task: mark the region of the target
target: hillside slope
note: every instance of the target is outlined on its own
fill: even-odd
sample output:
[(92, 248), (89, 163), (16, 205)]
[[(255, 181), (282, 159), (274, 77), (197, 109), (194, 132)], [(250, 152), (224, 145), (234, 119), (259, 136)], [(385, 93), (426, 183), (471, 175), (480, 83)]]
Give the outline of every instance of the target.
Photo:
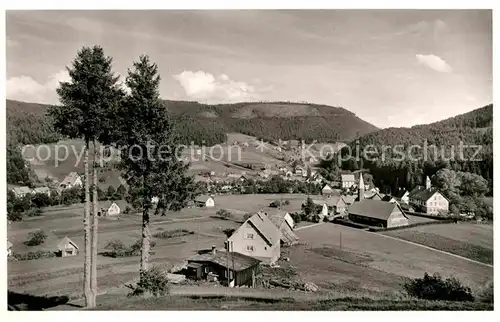
[[(378, 130), (375, 126), (359, 118), (353, 113), (343, 108), (323, 105), (283, 102), (245, 103), (210, 105), (184, 101), (165, 101), (165, 107), (177, 122), (177, 126), (184, 143), (190, 143), (211, 145), (225, 141), (225, 133), (234, 132), (246, 134), (267, 140), (277, 140), (302, 139), (306, 141), (330, 142), (343, 141), (349, 141), (359, 136)], [(50, 120), (45, 116), (48, 109), (48, 105), (7, 100), (7, 131), (9, 138), (24, 144), (31, 144), (47, 142), (57, 137), (50, 124)]]
[[(345, 161), (339, 165), (343, 170), (358, 170), (362, 168), (370, 170), (376, 185), (386, 192), (394, 191), (402, 187), (409, 189), (422, 182), (423, 178), (434, 175), (441, 168), (446, 168), (478, 174), (488, 180), (491, 194), (493, 187), (492, 183), (493, 175), (493, 104), (435, 123), (414, 126), (410, 128), (388, 128), (367, 134), (348, 144), (352, 152), (359, 148), (361, 159), (347, 158), (348, 148), (341, 150)], [(327, 173), (336, 173), (338, 164), (336, 158), (332, 161), (323, 161), (321, 165)], [(368, 157), (364, 156), (363, 151), (370, 152)], [(463, 146), (461, 153), (459, 148)]]

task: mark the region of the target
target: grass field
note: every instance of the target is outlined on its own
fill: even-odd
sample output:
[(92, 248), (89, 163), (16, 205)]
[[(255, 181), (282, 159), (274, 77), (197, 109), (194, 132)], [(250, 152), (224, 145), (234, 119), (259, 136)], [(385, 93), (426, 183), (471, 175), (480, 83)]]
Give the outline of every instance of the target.
[(297, 266), (298, 270), (320, 286), (327, 287), (355, 288), (383, 291), (400, 290), (403, 277), (422, 277), (425, 272), (432, 273), (437, 272), (444, 276), (455, 276), (474, 290), (478, 290), (488, 281), (493, 279), (493, 268), (474, 263), (417, 246), (384, 237), (377, 234), (343, 226), (325, 223), (321, 225), (306, 229), (297, 231), (300, 240), (306, 244), (291, 250), (290, 258), (292, 263)]
[(488, 264), (493, 264), (493, 226), (489, 224), (465, 223), (457, 224), (445, 224), (424, 226), (416, 227), (400, 230), (385, 232), (385, 234), (448, 252)]
[[(60, 238), (68, 235), (80, 248), (80, 252), (77, 256), (62, 258), (52, 258), (24, 261), (8, 261), (8, 278), (9, 290), (26, 292), (36, 295), (77, 295), (81, 293), (81, 285), (83, 262), (83, 244), (82, 205), (75, 205), (67, 208), (58, 208), (48, 212), (41, 217), (31, 219), (21, 222), (13, 222), (8, 229), (8, 239), (13, 243), (13, 253), (21, 253), (37, 250), (48, 250), (55, 251)], [(192, 208), (171, 214), (167, 217), (157, 216), (152, 217), (152, 233), (169, 230), (184, 229), (195, 232), (194, 234), (170, 239), (155, 239), (156, 245), (153, 249), (154, 253), (151, 257), (151, 262), (160, 264), (165, 263), (176, 264), (195, 254), (199, 250), (209, 248), (213, 245), (222, 246), (225, 239), (223, 231), (228, 228), (237, 228), (237, 224), (233, 221), (213, 219), (209, 217), (215, 214), (216, 209), (208, 209)], [(118, 286), (138, 276), (139, 257), (113, 258), (98, 256), (98, 283), (101, 290)], [(119, 219), (99, 218), (99, 252), (103, 252), (107, 242), (113, 239), (119, 239), (129, 246), (140, 238), (141, 217), (136, 214), (122, 215)], [(42, 228), (49, 237), (41, 246), (27, 246), (23, 244), (29, 233)]]
[[(323, 292), (335, 292), (349, 296), (353, 294), (391, 294), (400, 292), (403, 277), (421, 277), (426, 272), (439, 272), (446, 276), (453, 275), (476, 290), (493, 277), (493, 268), (483, 266), (375, 234), (328, 223), (316, 226), (297, 231), (300, 241), (299, 245), (282, 250), (290, 260), (287, 265), (293, 265), (303, 279), (317, 284)], [(13, 253), (21, 253), (33, 250), (54, 250), (61, 237), (68, 236), (80, 247), (80, 254), (74, 257), (42, 259), (27, 261), (8, 261), (8, 283), (10, 291), (25, 292), (35, 295), (80, 295), (82, 286), (83, 250), (83, 205), (53, 207), (41, 217), (30, 218), (24, 221), (11, 223), (8, 228), (8, 236), (13, 245)], [(151, 263), (176, 265), (202, 249), (209, 249), (213, 245), (221, 247), (225, 239), (224, 229), (237, 228), (244, 213), (274, 209), (267, 207), (272, 200), (290, 200), (287, 211), (298, 211), (306, 196), (298, 194), (268, 195), (239, 195), (217, 196), (215, 208), (191, 208), (161, 216), (152, 216), (152, 233), (181, 229), (195, 232), (189, 235), (166, 239), (157, 239), (151, 258)], [(118, 287), (138, 276), (139, 257), (114, 258), (98, 256), (98, 284), (101, 291)], [(137, 214), (128, 214), (116, 219), (100, 218), (99, 223), (99, 252), (103, 251), (107, 242), (118, 238), (128, 246), (140, 238), (141, 216)], [(48, 237), (44, 244), (37, 246), (27, 246), (23, 244), (29, 233), (41, 228), (46, 232)], [(213, 218), (217, 210), (223, 208), (233, 212), (234, 220), (222, 220)], [(445, 225), (418, 227), (423, 229), (445, 226)], [(342, 248), (340, 248), (340, 235), (342, 235)], [(464, 239), (468, 235), (464, 229)]]

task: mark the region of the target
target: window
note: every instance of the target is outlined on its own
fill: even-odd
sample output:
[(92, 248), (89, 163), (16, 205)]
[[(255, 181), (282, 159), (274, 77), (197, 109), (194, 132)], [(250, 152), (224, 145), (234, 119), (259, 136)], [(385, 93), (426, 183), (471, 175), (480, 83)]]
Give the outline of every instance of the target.
[(204, 270), (205, 273), (208, 273), (208, 267), (205, 267)]
[(254, 234), (252, 233), (247, 233), (246, 236), (247, 239), (254, 239)]
[(246, 251), (254, 251), (254, 246), (252, 245), (247, 245), (246, 249), (248, 250)]
[[(228, 271), (226, 268), (224, 271), (224, 277), (227, 278), (228, 276)], [(231, 271), (229, 271), (229, 275), (230, 277), (228, 278), (233, 279), (233, 272)]]

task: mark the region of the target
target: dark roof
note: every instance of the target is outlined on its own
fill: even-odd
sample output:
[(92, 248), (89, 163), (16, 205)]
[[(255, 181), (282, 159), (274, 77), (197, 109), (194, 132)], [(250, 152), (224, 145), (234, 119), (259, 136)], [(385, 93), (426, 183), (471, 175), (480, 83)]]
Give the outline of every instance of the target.
[(224, 251), (219, 251), (215, 254), (209, 253), (200, 255), (196, 255), (188, 259), (188, 263), (191, 262), (205, 262), (214, 263), (223, 267), (233, 269), (234, 266), (234, 271), (238, 272), (259, 264), (260, 262), (259, 260), (249, 256), (235, 252), (230, 252), (228, 257), (228, 253)]
[(271, 246), (280, 241), (280, 234), (279, 230), (270, 220), (266, 214), (262, 213), (256, 213), (246, 221), (251, 223), (255, 228), (264, 238), (269, 244)]
[(390, 203), (379, 200), (375, 200), (366, 199), (353, 203), (349, 208), (349, 214), (357, 215), (365, 217), (374, 218), (383, 220), (387, 220), (392, 213), (398, 208), (404, 214), (403, 212), (397, 203)]
[(396, 198), (402, 198), (405, 194), (408, 191), (405, 189), (401, 189), (399, 190), (395, 193), (394, 194), (393, 196)]
[(413, 199), (421, 200), (421, 201), (425, 202), (431, 198), (436, 192), (440, 192), (436, 189), (425, 189), (422, 187), (417, 187), (410, 193), (410, 197)]
[(213, 198), (209, 195), (201, 195), (197, 197), (196, 197), (195, 201), (200, 202), (206, 203), (207, 202), (209, 198)]
[(389, 202), (393, 197), (389, 195), (385, 195), (382, 199), (382, 201)]

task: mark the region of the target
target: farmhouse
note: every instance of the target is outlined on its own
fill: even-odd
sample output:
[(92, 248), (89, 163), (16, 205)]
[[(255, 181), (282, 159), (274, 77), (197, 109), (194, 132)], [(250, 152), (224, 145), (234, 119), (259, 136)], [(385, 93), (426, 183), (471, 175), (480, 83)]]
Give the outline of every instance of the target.
[(215, 201), (213, 197), (211, 196), (205, 195), (201, 195), (203, 196), (200, 196), (195, 199), (195, 203), (200, 207), (205, 207), (210, 208), (215, 206)]
[(415, 207), (415, 208), (428, 214), (437, 214), (441, 212), (448, 212), (449, 206), (449, 201), (436, 189), (432, 188), (430, 179), (427, 176), (426, 181), (426, 185), (425, 190), (422, 186), (418, 186), (409, 193), (409, 201), (410, 205)]
[(293, 231), (293, 220), (289, 214), (290, 213), (280, 210), (276, 210), (278, 211), (272, 212), (267, 214), (272, 223), (280, 230), (281, 237), (280, 238), (282, 245), (293, 245), (297, 243), (299, 238)]
[(196, 255), (188, 259), (187, 272), (188, 277), (200, 280), (210, 278), (210, 276), (215, 276), (219, 281), (227, 283), (228, 281), (228, 271), (229, 273), (229, 287), (247, 285), (245, 286), (255, 287), (255, 281), (256, 271), (260, 263), (260, 261), (252, 257), (241, 254), (236, 252), (218, 251), (213, 247), (212, 253)]
[(17, 187), (12, 189), (13, 193), (15, 194), (16, 198), (22, 198), (29, 194), (33, 193), (32, 192), (30, 188), (26, 186), (20, 186), (22, 187)]
[(13, 244), (9, 241), (7, 239), (7, 256), (11, 256), (12, 254), (12, 248)]
[(353, 221), (373, 226), (379, 226), (389, 228), (408, 225), (408, 218), (404, 213), (398, 203), (391, 203), (379, 200), (364, 199), (354, 203), (349, 208), (349, 219)]
[(32, 193), (35, 194), (47, 194), (45, 195), (50, 196), (50, 189), (48, 187), (44, 186), (45, 187), (37, 187), (32, 190)]
[(60, 184), (60, 188), (67, 189), (73, 188), (74, 187), (79, 186), (81, 187), (83, 185), (81, 176), (76, 172), (71, 172), (64, 178)]
[(63, 257), (72, 256), (76, 256), (78, 252), (78, 246), (71, 240), (66, 236), (59, 243), (57, 247), (58, 247), (58, 256)]
[(342, 174), (341, 176), (342, 188), (350, 189), (355, 183), (355, 178), (353, 174)]
[(280, 232), (277, 228), (264, 213), (258, 212), (244, 222), (233, 234), (228, 240), (228, 241), (231, 246), (230, 250), (256, 258), (267, 264), (274, 264), (280, 256)]
[(108, 216), (112, 217), (113, 216), (117, 216), (121, 213), (121, 209), (119, 205), (116, 202), (112, 201), (101, 202), (100, 205), (101, 210), (100, 212), (101, 216)]

